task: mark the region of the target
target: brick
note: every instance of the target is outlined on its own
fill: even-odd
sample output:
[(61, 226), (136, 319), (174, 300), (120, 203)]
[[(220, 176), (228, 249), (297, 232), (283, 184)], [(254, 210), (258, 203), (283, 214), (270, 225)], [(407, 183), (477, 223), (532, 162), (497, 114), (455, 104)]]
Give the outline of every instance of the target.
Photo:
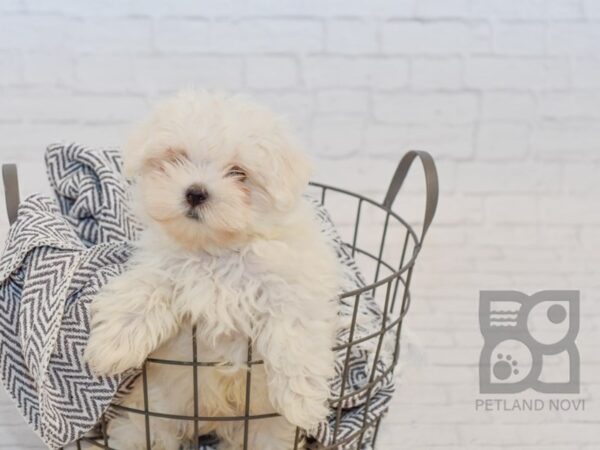
[(579, 88), (600, 88), (600, 60), (596, 59), (575, 59), (573, 62), (573, 84)]
[(406, 86), (408, 81), (408, 73), (406, 60), (398, 58), (366, 58), (360, 61), (366, 66), (367, 76), (371, 86), (384, 90), (389, 89), (396, 89)]
[(188, 52), (195, 53), (206, 52), (210, 47), (210, 22), (207, 20), (191, 20), (168, 18), (155, 22), (154, 37), (155, 45), (158, 50), (167, 52), (184, 53)]
[(391, 163), (389, 159), (375, 159), (359, 155), (353, 158), (331, 159), (326, 159), (325, 156), (317, 152), (314, 167), (314, 179), (322, 182), (333, 183), (337, 186), (356, 192), (362, 192), (375, 198), (382, 198), (395, 169), (395, 162)]
[(600, 4), (595, 0), (583, 0), (583, 5), (584, 13), (587, 17), (591, 18), (596, 19), (600, 18)]
[(489, 27), (482, 23), (441, 22), (413, 22), (403, 21), (384, 23), (381, 30), (383, 51), (389, 53), (424, 54), (467, 54), (488, 51), (491, 45), (491, 35)]
[[(40, 121), (38, 120), (55, 121), (76, 120), (78, 112), (74, 107), (65, 104), (65, 95), (58, 94), (50, 95), (44, 92), (35, 92), (27, 93), (20, 92), (12, 95), (5, 95), (0, 106), (0, 120), (14, 119), (23, 120)], [(72, 113), (68, 113), (69, 109), (73, 109)]]
[(409, 127), (405, 126), (398, 126), (375, 124), (368, 124), (365, 135), (365, 150), (370, 155), (386, 156), (397, 155), (401, 155), (401, 152), (409, 147), (410, 140), (406, 138), (408, 137)]
[(212, 23), (211, 34), (212, 39), (211, 50), (221, 53), (260, 52), (315, 52), (323, 49), (323, 38), (324, 34), (323, 25), (318, 21), (307, 19), (280, 19), (276, 20), (256, 19), (254, 20), (217, 20)]
[(17, 118), (26, 120), (51, 123), (56, 122), (79, 122), (84, 121), (92, 123), (111, 122), (131, 122), (141, 117), (147, 111), (149, 107), (143, 98), (135, 97), (100, 95), (102, 96), (88, 96), (74, 95), (63, 92), (48, 92), (44, 90), (39, 92), (34, 91), (5, 97), (0, 105), (0, 120), (4, 119)]
[(75, 50), (82, 52), (106, 53), (148, 52), (152, 50), (152, 24), (150, 20), (139, 18), (132, 19), (110, 18), (90, 18), (76, 21), (70, 31), (71, 44)]
[(470, 17), (470, 6), (468, 0), (421, 0), (417, 2), (416, 17), (429, 19), (452, 18), (456, 18), (458, 19)]
[[(34, 449), (41, 450), (47, 447), (42, 443), (39, 437), (33, 433), (29, 425), (23, 422), (21, 424), (13, 426), (6, 427), (2, 435), (2, 445), (6, 448), (29, 450)], [(16, 415), (16, 410), (12, 415)]]
[(245, 11), (244, 3), (233, 1), (207, 0), (200, 2), (193, 0), (179, 0), (176, 2), (166, 2), (159, 0), (130, 0), (126, 2), (120, 2), (128, 15), (137, 16), (162, 17), (179, 17), (183, 18), (198, 17), (220, 17), (224, 15), (239, 15)]
[(309, 123), (312, 117), (314, 109), (314, 102), (312, 98), (302, 93), (288, 92), (272, 92), (258, 91), (254, 96), (259, 100), (287, 119), (291, 128), (299, 133), (302, 138), (304, 143), (308, 143), (310, 139), (309, 127)]
[[(499, 23), (494, 28), (494, 50), (496, 54), (519, 55), (539, 55), (544, 53), (545, 43), (545, 29), (543, 24), (519, 23)], [(553, 29), (554, 25), (549, 28)]]
[[(436, 216), (436, 223), (440, 225), (465, 225), (469, 224), (482, 223), (483, 219), (483, 202), (481, 198), (473, 196), (467, 196), (458, 194), (452, 196), (446, 195), (447, 202), (440, 202)], [(422, 211), (423, 199), (419, 197), (416, 201), (415, 209), (420, 217)]]
[(473, 127), (469, 125), (394, 125), (383, 125), (369, 124), (366, 131), (365, 148), (367, 153), (374, 156), (397, 157), (401, 155), (408, 149), (419, 149), (428, 151), (438, 158), (465, 159), (473, 155)]
[(74, 85), (75, 73), (75, 58), (68, 52), (37, 53), (28, 52), (23, 57), (23, 79), (25, 83), (29, 83), (37, 85), (46, 85), (66, 87)]
[(425, 123), (466, 124), (474, 122), (477, 116), (478, 100), (476, 94), (462, 93), (425, 93), (421, 94), (403, 93), (401, 94), (378, 94), (374, 96), (374, 115), (377, 120), (390, 123), (411, 123), (416, 124)]
[[(461, 367), (470, 366), (475, 367), (478, 361), (480, 351), (477, 349), (452, 348), (450, 349), (429, 349), (428, 353), (428, 357), (435, 361), (436, 364), (440, 366), (456, 366)], [(474, 422), (466, 417), (461, 420), (464, 423)], [(454, 422), (447, 417), (441, 423), (450, 423)], [(432, 418), (432, 422), (436, 423), (440, 423), (440, 418), (436, 419)]]
[(468, 61), (466, 67), (466, 82), (469, 87), (486, 89), (503, 88), (512, 88), (525, 90), (551, 88), (559, 88), (568, 86), (569, 80), (569, 68), (566, 62), (558, 59), (530, 58), (525, 59), (521, 58), (475, 57)]
[[(415, 8), (418, 0), (406, 0), (402, 1), (392, 0), (373, 0), (369, 2), (365, 2), (361, 0), (354, 0), (350, 1), (342, 0), (334, 0), (330, 6), (337, 15), (339, 12), (359, 14), (361, 10), (370, 15), (389, 17), (413, 17)], [(319, 1), (319, 7), (322, 8), (323, 2)]]
[(412, 60), (410, 86), (416, 89), (459, 89), (462, 84), (462, 61), (457, 58), (416, 58)]
[(456, 330), (452, 333), (455, 344), (461, 347), (470, 347), (481, 348), (483, 342), (483, 338), (479, 330)]
[(111, 95), (91, 96), (87, 95), (83, 96), (73, 96), (74, 105), (78, 107), (80, 115), (78, 119), (90, 124), (122, 123), (128, 126), (146, 115), (151, 107), (145, 98), (141, 96), (125, 95)]
[(21, 78), (21, 68), (18, 59), (16, 55), (12, 55), (8, 56), (5, 55), (4, 57), (0, 57), (0, 86), (4, 85), (8, 85), (17, 83)]
[(324, 2), (316, 0), (313, 3), (312, 13), (316, 14), (339, 15), (342, 10), (344, 15), (372, 16), (395, 17), (412, 17), (414, 14), (415, 7), (417, 0), (406, 0), (402, 1), (390, 0), (373, 0), (369, 2), (365, 2), (361, 0), (335, 0)]
[(600, 108), (597, 107), (600, 103), (600, 93), (594, 91), (588, 92), (566, 91), (568, 92), (549, 92), (539, 97), (538, 115), (543, 119), (581, 119), (600, 118)]
[[(69, 30), (73, 25), (72, 21), (62, 17), (50, 16), (51, 17), (20, 15), (2, 15), (0, 18), (0, 50), (37, 51), (52, 51), (61, 49), (69, 46), (70, 42), (69, 35)], [(22, 31), (27, 29), (27, 33)]]
[(390, 89), (405, 86), (408, 82), (408, 61), (401, 58), (380, 58), (372, 57), (349, 58), (333, 56), (315, 56), (306, 58), (302, 62), (304, 77), (308, 88), (354, 88), (375, 87), (381, 89)]
[[(446, 391), (442, 386), (436, 385), (427, 385), (416, 388), (407, 386), (402, 383), (398, 387), (398, 395), (393, 397), (392, 402), (399, 407), (406, 405), (439, 405), (445, 403)], [(436, 331), (420, 331), (419, 334), (424, 341)], [(447, 337), (447, 333), (439, 333), (441, 334)]]
[(538, 220), (537, 207), (537, 197), (530, 195), (492, 195), (485, 199), (485, 215), (488, 220), (495, 225), (514, 224), (533, 224)]
[(427, 232), (427, 240), (428, 244), (433, 246), (444, 245), (465, 245), (467, 241), (467, 233), (463, 226), (456, 226), (452, 225), (448, 226), (438, 225)]
[(496, 162), (490, 163), (476, 162), (470, 163), (465, 162), (458, 168), (457, 183), (457, 188), (466, 193), (470, 192), (479, 194), (494, 193), (503, 193), (542, 192), (549, 193), (558, 191), (560, 186), (560, 166), (548, 164), (542, 165), (530, 162), (516, 163), (502, 163)]
[(523, 0), (516, 2), (511, 2), (504, 0), (473, 0), (471, 6), (471, 12), (472, 16), (488, 19), (492, 18), (503, 19), (516, 19), (539, 20), (545, 16), (546, 12), (546, 7), (545, 0)]
[(572, 19), (583, 19), (585, 16), (583, 7), (580, 0), (547, 0), (547, 14), (550, 19), (557, 19), (561, 20)]
[[(419, 407), (403, 408), (398, 408), (398, 419), (394, 418), (394, 423), (412, 423), (451, 424), (488, 423), (492, 422), (492, 418), (475, 410), (467, 410), (461, 405), (444, 405), (443, 407), (433, 408)], [(450, 351), (447, 355), (439, 351), (440, 357), (451, 357), (456, 352)], [(443, 446), (443, 450), (449, 450), (453, 447)]]
[(317, 117), (314, 124), (312, 140), (312, 150), (327, 157), (337, 158), (352, 155), (358, 153), (362, 147), (362, 143), (364, 124), (364, 120), (359, 118), (345, 117)]
[[(530, 433), (530, 427), (521, 425), (522, 429), (520, 433), (521, 441), (525, 444), (538, 444), (542, 449), (546, 445), (553, 445), (560, 444), (568, 446), (572, 444), (573, 440), (573, 436), (577, 436), (581, 442), (586, 443), (595, 438), (592, 427), (585, 423), (561, 421), (556, 423), (544, 423), (540, 424), (536, 427), (537, 433)], [(579, 414), (572, 411), (567, 417), (577, 416)]]
[(62, 141), (69, 142), (76, 141), (82, 144), (100, 147), (105, 146), (109, 147), (119, 145), (124, 141), (126, 134), (131, 126), (117, 123), (83, 126), (79, 123), (72, 122), (70, 123), (54, 123), (20, 124), (7, 126), (0, 124), (0, 134), (4, 137), (4, 141), (0, 142), (0, 153), (5, 160), (22, 161), (34, 161), (38, 164), (42, 163), (43, 153), (48, 144)]
[(316, 97), (317, 101), (317, 113), (334, 113), (357, 114), (365, 114), (369, 109), (369, 95), (366, 91), (356, 90), (345, 90), (336, 89), (332, 90), (327, 90), (318, 92)]
[(479, 127), (476, 140), (476, 153), (483, 160), (517, 160), (522, 159), (528, 152), (529, 129), (526, 125), (510, 123), (485, 123)]
[(596, 121), (576, 121), (578, 122), (546, 123), (542, 123), (533, 129), (532, 136), (532, 151), (538, 158), (548, 160), (563, 161), (584, 160), (586, 161), (597, 160), (600, 155), (600, 130), (594, 125)]
[(378, 446), (390, 445), (390, 448), (397, 448), (398, 440), (398, 436), (402, 436), (402, 444), (408, 448), (416, 448), (420, 446), (423, 448), (427, 448), (456, 444), (460, 443), (458, 432), (454, 425), (440, 425), (436, 426), (436, 433), (427, 432), (428, 426), (417, 424), (398, 424), (394, 426), (394, 432), (386, 435), (381, 435), (378, 439)]
[(596, 246), (600, 245), (600, 227), (591, 225), (593, 226), (586, 226), (582, 227), (581, 232), (581, 241), (583, 245)]
[(551, 54), (584, 55), (596, 56), (600, 54), (600, 27), (595, 23), (589, 23), (574, 22), (570, 23), (562, 23), (552, 24), (548, 29), (548, 52)]
[(47, 2), (43, 0), (24, 0), (26, 10), (30, 13), (39, 14), (50, 14), (65, 15), (75, 17), (88, 17), (111, 16), (124, 16), (130, 13), (128, 2), (117, 2), (110, 0), (96, 0), (92, 2), (83, 2), (76, 0), (56, 0), (51, 2)]
[(201, 56), (190, 55), (186, 56), (164, 56), (138, 57), (133, 60), (133, 70), (135, 74), (136, 84), (139, 89), (152, 92), (168, 92), (188, 86), (195, 86), (208, 89), (239, 89), (243, 83), (242, 67), (243, 63), (240, 58), (231, 56)]
[(581, 243), (579, 227), (575, 228), (570, 226), (548, 226), (541, 227), (537, 242), (544, 243), (558, 243), (562, 246), (563, 245), (573, 248), (578, 248)]
[[(472, 367), (448, 367), (443, 370), (444, 376), (440, 376), (440, 374), (436, 371), (439, 370), (439, 366), (432, 365), (430, 371), (424, 372), (422, 382), (427, 384), (444, 385), (453, 385), (455, 386), (462, 383), (470, 385), (472, 383), (472, 390), (475, 385), (477, 373), (476, 369)], [(452, 320), (453, 316), (449, 316), (447, 320)]]
[(326, 50), (333, 53), (344, 54), (351, 54), (372, 53), (377, 51), (379, 46), (377, 36), (377, 27), (375, 22), (362, 20), (336, 20), (328, 22), (326, 28)]
[[(263, 16), (267, 15), (278, 16), (296, 16), (339, 17), (343, 13), (343, 17), (413, 17), (415, 8), (416, 0), (405, 0), (401, 1), (391, 0), (374, 0), (366, 2), (362, 0), (329, 0), (325, 2), (318, 0), (305, 0), (301, 2), (293, 0), (282, 0), (278, 1), (268, 0), (257, 0), (250, 3), (236, 2), (226, 2), (215, 0), (208, 2), (203, 2), (202, 7), (198, 7), (197, 2), (190, 0), (193, 6), (204, 14), (211, 15), (232, 15)], [(182, 8), (182, 12), (187, 12), (190, 8)], [(136, 0), (141, 2), (143, 7), (143, 0)], [(161, 4), (160, 0), (153, 0)]]
[(248, 58), (245, 69), (246, 75), (246, 83), (248, 87), (260, 89), (273, 89), (288, 88), (296, 86), (299, 83), (297, 62), (292, 58), (275, 56), (271, 57), (252, 57)]
[(536, 111), (536, 107), (533, 95), (529, 93), (495, 92), (491, 91), (484, 91), (482, 98), (482, 118), (485, 120), (500, 120), (523, 121), (528, 121), (534, 119)]
[(423, 344), (429, 347), (445, 348), (454, 346), (455, 342), (452, 335), (445, 333), (437, 331), (424, 331), (419, 333), (419, 337)]
[[(470, 444), (476, 446), (483, 446), (496, 445), (504, 447), (515, 446), (522, 446), (524, 442), (522, 436), (527, 428), (524, 424), (518, 425), (502, 425), (503, 433), (497, 433), (495, 429), (497, 425), (489, 424), (476, 424), (474, 425), (463, 425), (459, 427), (460, 432), (464, 434), (464, 444)], [(485, 415), (485, 412), (480, 413)]]
[(12, 13), (17, 12), (23, 12), (24, 8), (24, 5), (23, 0), (2, 0), (0, 3), (0, 12), (8, 12)]
[[(89, 92), (124, 92), (139, 91), (139, 87), (136, 82), (133, 71), (133, 62), (130, 57), (125, 56), (107, 55), (84, 55), (77, 58), (75, 65), (75, 78), (74, 87), (79, 90)], [(146, 76), (154, 76), (154, 73), (150, 72)]]
[(597, 182), (600, 171), (600, 167), (598, 164), (582, 163), (569, 163), (564, 165), (564, 186), (567, 193), (600, 193), (600, 184)]

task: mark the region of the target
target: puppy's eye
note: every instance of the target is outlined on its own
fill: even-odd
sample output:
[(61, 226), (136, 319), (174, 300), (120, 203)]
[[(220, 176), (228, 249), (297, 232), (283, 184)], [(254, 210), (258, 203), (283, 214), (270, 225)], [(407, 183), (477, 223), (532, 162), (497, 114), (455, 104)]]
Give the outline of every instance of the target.
[(150, 170), (164, 173), (167, 165), (174, 165), (181, 164), (186, 161), (188, 161), (187, 153), (183, 150), (178, 150), (169, 148), (153, 157), (147, 159), (144, 164), (147, 169)]
[(227, 173), (227, 177), (232, 177), (242, 180), (240, 181), (244, 181), (247, 177), (246, 173), (241, 167), (237, 166), (234, 166), (230, 167)]
[(188, 160), (188, 156), (186, 150), (174, 149), (170, 148), (165, 151), (164, 157), (166, 161), (173, 164), (180, 163), (184, 161)]

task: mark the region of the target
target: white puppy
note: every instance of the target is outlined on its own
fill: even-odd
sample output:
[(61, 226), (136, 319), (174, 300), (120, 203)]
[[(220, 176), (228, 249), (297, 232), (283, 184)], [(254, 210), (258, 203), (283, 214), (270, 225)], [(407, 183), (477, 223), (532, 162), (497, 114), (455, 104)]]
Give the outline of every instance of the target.
[[(252, 366), (250, 415), (278, 412), (282, 417), (249, 420), (248, 448), (255, 450), (286, 450), (293, 447), (296, 426), (309, 430), (328, 415), (329, 378), (333, 375), (334, 359), (332, 351), (337, 318), (336, 296), (339, 292), (339, 270), (335, 255), (320, 233), (312, 208), (301, 198), (310, 174), (307, 160), (282, 123), (265, 108), (238, 97), (192, 91), (183, 92), (159, 105), (153, 115), (138, 128), (124, 149), (125, 172), (136, 178), (134, 199), (147, 226), (126, 272), (110, 281), (92, 303), (91, 335), (84, 356), (94, 372), (101, 375), (116, 374), (142, 365), (147, 357), (192, 361), (191, 325), (197, 325), (198, 361), (226, 361), (232, 364), (215, 367), (200, 366), (195, 381), (191, 365), (147, 364), (149, 411), (186, 416), (194, 416), (194, 382), (199, 393), (198, 416), (243, 416), (245, 412), (246, 366), (249, 338), (252, 342), (252, 359), (265, 361)], [(193, 421), (152, 416), (150, 422), (152, 449), (176, 450), (194, 437)], [(109, 423), (109, 446), (120, 450), (146, 448), (144, 416), (126, 412)], [(224, 421), (199, 421), (199, 434), (216, 431), (221, 440), (220, 448), (233, 449), (243, 448), (244, 420)], [(141, 376), (130, 394), (121, 403), (128, 408), (145, 409)]]

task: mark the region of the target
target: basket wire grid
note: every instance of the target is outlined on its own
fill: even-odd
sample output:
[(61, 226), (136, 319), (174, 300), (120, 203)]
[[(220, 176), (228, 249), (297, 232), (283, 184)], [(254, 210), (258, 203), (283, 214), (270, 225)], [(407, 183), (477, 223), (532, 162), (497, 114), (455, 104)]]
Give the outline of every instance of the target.
[[(375, 420), (369, 420), (368, 415), (371, 404), (373, 388), (392, 374), (398, 362), (400, 351), (400, 338), (403, 320), (408, 311), (411, 300), (409, 289), (416, 259), (421, 249), (424, 238), (435, 214), (438, 198), (438, 180), (435, 164), (430, 154), (423, 151), (408, 151), (399, 163), (389, 186), (384, 201), (380, 203), (360, 194), (320, 183), (310, 183), (320, 196), (320, 202), (331, 213), (329, 198), (340, 196), (355, 203), (354, 218), (347, 222), (350, 238), (342, 244), (355, 259), (367, 259), (373, 271), (373, 281), (361, 287), (342, 293), (339, 300), (353, 302), (350, 326), (347, 341), (334, 347), (334, 352), (344, 352), (344, 364), (340, 388), (329, 402), (335, 418), (332, 444), (327, 446), (319, 445), (318, 450), (341, 449), (362, 449), (364, 444), (369, 443), (374, 447), (379, 429), (381, 415)], [(254, 366), (263, 364), (262, 360), (254, 359), (250, 339), (247, 348), (244, 412), (235, 416), (200, 416), (198, 383), (193, 381), (193, 415), (169, 414), (152, 410), (149, 404), (147, 366), (151, 364), (186, 366), (192, 367), (193, 380), (198, 380), (198, 368), (221, 367), (228, 364), (221, 361), (203, 361), (199, 359), (195, 327), (193, 327), (191, 342), (193, 356), (191, 361), (148, 358), (140, 370), (143, 395), (143, 410), (122, 405), (113, 405), (115, 409), (144, 416), (145, 446), (147, 450), (152, 450), (151, 428), (150, 419), (155, 418), (193, 422), (194, 441), (199, 449), (217, 443), (215, 436), (201, 436), (199, 430), (200, 422), (243, 422), (243, 450), (261, 450), (249, 447), (249, 431), (252, 421), (278, 417), (278, 413), (250, 414), (252, 371)], [(392, 210), (392, 206), (413, 162), (417, 157), (421, 162), (425, 173), (426, 195), (425, 211), (421, 235), (417, 234), (407, 222)], [(347, 383), (352, 347), (370, 340), (376, 341), (372, 365), (368, 379), (360, 388), (349, 393)], [(379, 329), (362, 336), (355, 336), (360, 301), (367, 295), (372, 295), (379, 303), (381, 310), (381, 323)], [(360, 428), (343, 438), (339, 437), (341, 419), (344, 412), (343, 401), (357, 394), (365, 394), (364, 413)], [(4, 165), (3, 172), (9, 222), (14, 222), (19, 199), (16, 165)], [(110, 435), (106, 432), (108, 419), (103, 416), (96, 432), (80, 438), (74, 445), (79, 450), (83, 448), (98, 448), (112, 450), (121, 450), (110, 446)], [(391, 335), (393, 339), (393, 350), (390, 364), (382, 370), (376, 370), (384, 344), (384, 338)], [(386, 255), (386, 248), (391, 246), (389, 237), (391, 228), (397, 229), (399, 257), (394, 264)], [(360, 229), (369, 227), (367, 236), (372, 238), (375, 226), (381, 226), (380, 238), (372, 242), (373, 250), (359, 243)], [(305, 432), (296, 427), (294, 450), (305, 448)], [(373, 222), (374, 211), (383, 215), (383, 221)], [(395, 307), (400, 298), (400, 308)], [(369, 207), (372, 213), (364, 213)]]

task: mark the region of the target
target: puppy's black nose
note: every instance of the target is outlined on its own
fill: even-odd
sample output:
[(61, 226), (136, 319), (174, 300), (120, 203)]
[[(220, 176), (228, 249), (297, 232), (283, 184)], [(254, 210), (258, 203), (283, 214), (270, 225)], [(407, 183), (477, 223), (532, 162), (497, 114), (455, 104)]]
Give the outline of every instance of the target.
[(186, 200), (191, 207), (195, 207), (200, 205), (205, 202), (208, 198), (208, 193), (205, 188), (195, 185), (191, 185), (187, 190), (185, 194)]

